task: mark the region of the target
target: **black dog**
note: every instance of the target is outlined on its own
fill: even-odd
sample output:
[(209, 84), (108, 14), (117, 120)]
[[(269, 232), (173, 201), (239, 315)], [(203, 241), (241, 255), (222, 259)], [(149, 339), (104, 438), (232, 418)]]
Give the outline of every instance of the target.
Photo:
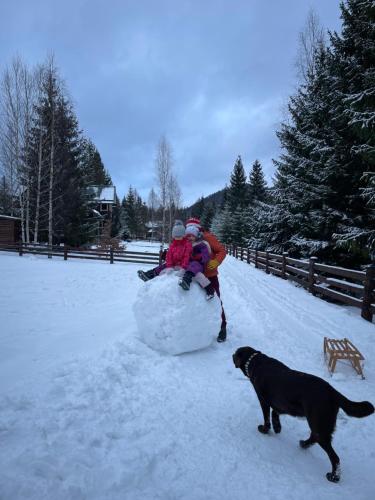
[(269, 357), (250, 347), (240, 347), (233, 356), (233, 361), (236, 367), (241, 369), (245, 375), (252, 382), (260, 403), (264, 418), (264, 424), (257, 427), (261, 433), (267, 434), (270, 429), (270, 408), (272, 408), (272, 426), (276, 434), (281, 432), (279, 414), (286, 414), (299, 417), (306, 417), (311, 431), (309, 439), (300, 442), (301, 448), (307, 448), (317, 442), (327, 453), (332, 465), (332, 472), (326, 474), (327, 479), (334, 482), (338, 482), (340, 478), (340, 461), (331, 444), (332, 437), (335, 427), (338, 410), (342, 408), (347, 415), (361, 418), (374, 413), (374, 406), (369, 402), (353, 402), (347, 399), (324, 380), (316, 376), (293, 370), (277, 360)]

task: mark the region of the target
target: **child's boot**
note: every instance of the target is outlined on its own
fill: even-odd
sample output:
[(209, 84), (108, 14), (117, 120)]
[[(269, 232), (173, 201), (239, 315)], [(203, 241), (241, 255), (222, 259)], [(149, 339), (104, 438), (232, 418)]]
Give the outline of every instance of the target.
[(217, 338), (217, 342), (221, 343), (226, 341), (227, 335), (226, 324), (222, 325), (219, 333)]
[(142, 270), (139, 270), (138, 273), (139, 278), (146, 282), (147, 281), (152, 279), (155, 277), (155, 273), (153, 269), (147, 271), (146, 272)]
[(194, 273), (193, 273), (190, 271), (186, 271), (184, 274), (184, 275), (180, 281), (179, 280), (179, 285), (185, 290), (189, 290), (192, 279), (194, 277)]
[(215, 290), (212, 284), (210, 283), (204, 288), (206, 292), (206, 298), (207, 300), (211, 300), (214, 296), (215, 294)]

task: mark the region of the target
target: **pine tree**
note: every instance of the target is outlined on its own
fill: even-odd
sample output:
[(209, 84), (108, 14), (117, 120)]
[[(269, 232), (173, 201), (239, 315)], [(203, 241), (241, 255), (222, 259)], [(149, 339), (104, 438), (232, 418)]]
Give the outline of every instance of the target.
[(345, 217), (340, 221), (335, 236), (338, 248), (343, 247), (361, 259), (365, 258), (370, 241), (363, 235), (371, 234), (372, 216), (371, 209), (362, 195), (363, 188), (365, 187), (364, 172), (375, 170), (375, 6), (372, 0), (347, 0), (346, 4), (341, 4), (343, 26), (341, 36), (336, 33), (331, 36), (331, 57), (334, 80), (329, 98), (336, 107), (337, 126), (340, 131), (340, 139), (335, 146), (340, 155), (341, 167), (332, 180), (335, 184), (337, 193), (337, 207), (345, 213)]
[(233, 211), (238, 207), (244, 208), (248, 203), (248, 195), (247, 197), (248, 187), (246, 181), (246, 176), (240, 155), (237, 160), (234, 166), (232, 174), (231, 173), (229, 192), (229, 202)]
[(230, 207), (229, 202), (227, 202), (223, 209), (219, 210), (217, 214), (214, 216), (211, 227), (212, 232), (216, 234), (220, 241), (224, 243), (233, 243), (233, 228), (232, 211)]
[(35, 108), (33, 123), (27, 143), (28, 147), (27, 155), (30, 166), (30, 209), (37, 221), (35, 228), (34, 241), (45, 241), (52, 237), (52, 241), (56, 243), (63, 242), (75, 246), (87, 241), (90, 236), (89, 212), (91, 207), (88, 201), (85, 177), (81, 169), (81, 137), (73, 107), (63, 92), (56, 68), (52, 64), (43, 76), (39, 98)]
[(267, 184), (265, 180), (261, 164), (258, 160), (255, 160), (250, 173), (249, 180), (249, 199), (252, 204), (256, 201), (266, 201), (267, 195)]
[(290, 98), (289, 109), (290, 121), (282, 124), (281, 129), (277, 134), (283, 149), (280, 159), (274, 162), (277, 167), (274, 187), (272, 191), (275, 206), (274, 219), (267, 224), (268, 231), (262, 235), (268, 241), (272, 241), (273, 247), (288, 250), (297, 254), (307, 255), (321, 251), (332, 246), (332, 234), (341, 215), (335, 205), (335, 187), (331, 181), (332, 175), (338, 170), (340, 158), (335, 149), (337, 134), (334, 123), (335, 115), (328, 96), (332, 85), (332, 79), (326, 49), (320, 45), (315, 54), (314, 72), (309, 74), (307, 81), (301, 85), (296, 94)]
[(203, 196), (201, 196), (194, 206), (192, 212), (192, 217), (201, 218), (205, 208), (205, 200)]
[(210, 204), (206, 204), (204, 208), (203, 212), (200, 218), (202, 227), (206, 229), (206, 230), (210, 230), (210, 229), (215, 212), (215, 207)]
[(84, 138), (81, 143), (81, 167), (86, 179), (85, 179), (87, 184), (90, 185), (109, 186), (113, 184), (110, 176), (106, 170), (103, 163), (99, 152), (92, 141), (90, 139)]

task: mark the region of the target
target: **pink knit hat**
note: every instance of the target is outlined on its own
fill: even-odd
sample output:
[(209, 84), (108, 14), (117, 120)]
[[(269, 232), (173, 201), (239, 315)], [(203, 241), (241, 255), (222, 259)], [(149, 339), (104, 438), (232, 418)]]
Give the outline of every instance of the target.
[(201, 230), (201, 223), (199, 218), (191, 217), (186, 222), (186, 226), (194, 226), (198, 227), (199, 230)]

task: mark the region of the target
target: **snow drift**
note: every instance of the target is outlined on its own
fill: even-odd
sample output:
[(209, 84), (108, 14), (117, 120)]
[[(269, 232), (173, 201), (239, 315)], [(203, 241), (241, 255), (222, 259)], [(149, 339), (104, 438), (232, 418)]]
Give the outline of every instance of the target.
[(174, 355), (198, 350), (209, 346), (217, 335), (220, 329), (221, 319), (221, 308), (220, 301), (216, 295), (211, 301), (206, 300), (205, 292), (198, 284), (193, 282), (189, 291), (182, 290), (178, 285), (179, 276), (175, 273), (162, 275), (147, 282), (139, 289), (134, 305), (134, 311), (141, 340), (154, 350)]

